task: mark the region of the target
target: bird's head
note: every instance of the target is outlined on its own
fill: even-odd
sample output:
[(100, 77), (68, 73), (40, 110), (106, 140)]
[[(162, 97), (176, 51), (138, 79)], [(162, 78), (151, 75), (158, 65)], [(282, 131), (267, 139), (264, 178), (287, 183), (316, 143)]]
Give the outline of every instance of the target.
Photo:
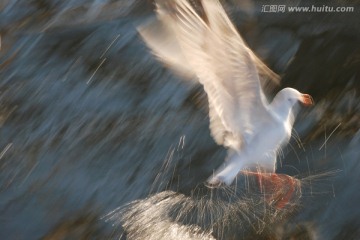
[(295, 107), (297, 103), (301, 103), (306, 106), (310, 106), (314, 104), (314, 102), (312, 98), (309, 94), (305, 94), (301, 93), (295, 89), (291, 88), (284, 88), (276, 95), (273, 101), (270, 105), (270, 107), (280, 118), (285, 119), (290, 119), (290, 122), (293, 124), (296, 115), (299, 109)]
[(293, 106), (297, 103), (299, 102), (303, 104), (305, 106), (310, 106), (314, 104), (313, 98), (308, 94), (305, 94), (301, 93), (295, 89), (291, 88), (283, 88), (285, 89), (281, 90), (278, 94), (281, 101), (286, 102), (287, 105)]

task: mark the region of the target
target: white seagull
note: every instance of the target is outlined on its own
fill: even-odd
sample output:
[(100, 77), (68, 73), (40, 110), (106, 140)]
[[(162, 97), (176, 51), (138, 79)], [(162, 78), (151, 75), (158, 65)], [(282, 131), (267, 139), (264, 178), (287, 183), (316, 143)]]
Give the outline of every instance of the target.
[(208, 98), (209, 106), (210, 129), (212, 136), (217, 143), (228, 148), (228, 155), (224, 163), (207, 181), (211, 186), (217, 186), (223, 183), (230, 186), (239, 172), (247, 170), (275, 174), (277, 152), (289, 141), (294, 121), (295, 113), (293, 108), (299, 101), (305, 105), (312, 105), (313, 101), (310, 95), (301, 93), (293, 88), (285, 88), (278, 93), (270, 104), (263, 93), (262, 85), (269, 80), (278, 81), (278, 77), (249, 49), (226, 14), (218, 0), (201, 0), (203, 11), (196, 11), (187, 0), (156, 0), (157, 20), (139, 28), (139, 32), (145, 42), (162, 61), (186, 77), (195, 77), (203, 86)]

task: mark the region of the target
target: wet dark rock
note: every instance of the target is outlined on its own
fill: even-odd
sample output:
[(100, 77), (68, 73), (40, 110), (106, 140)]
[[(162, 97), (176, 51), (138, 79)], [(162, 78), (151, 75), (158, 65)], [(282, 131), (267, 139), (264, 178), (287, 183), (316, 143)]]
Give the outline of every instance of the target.
[[(43, 1), (5, 0), (0, 3), (0, 31), (1, 39), (0, 64), (0, 239), (118, 239), (122, 231), (121, 226), (112, 227), (110, 222), (105, 222), (101, 217), (115, 208), (137, 199), (145, 199), (148, 195), (170, 189), (187, 196), (212, 173), (225, 157), (225, 149), (215, 144), (209, 133), (206, 96), (200, 86), (184, 82), (155, 59), (138, 36), (135, 28), (153, 14), (153, 1)], [(241, 3), (228, 0), (226, 8), (250, 47), (270, 66), (283, 77), (281, 87), (290, 86), (313, 95), (316, 104), (314, 108), (301, 110), (296, 126), (304, 146), (298, 145), (294, 139), (285, 151), (278, 168), (280, 172), (304, 178), (308, 187), (301, 200), (302, 208), (287, 219), (290, 223), (277, 223), (268, 227), (276, 230), (258, 235), (252, 231), (243, 233), (251, 239), (286, 239), (294, 237), (305, 239), (355, 239), (360, 236), (356, 228), (359, 216), (358, 203), (360, 197), (355, 183), (360, 181), (358, 158), (360, 111), (359, 107), (360, 31), (358, 17), (360, 8), (355, 1), (351, 2), (336, 1), (323, 4), (355, 5), (355, 13), (323, 14), (288, 13), (283, 14), (261, 13), (262, 1)], [(299, 6), (314, 2), (296, 1)]]

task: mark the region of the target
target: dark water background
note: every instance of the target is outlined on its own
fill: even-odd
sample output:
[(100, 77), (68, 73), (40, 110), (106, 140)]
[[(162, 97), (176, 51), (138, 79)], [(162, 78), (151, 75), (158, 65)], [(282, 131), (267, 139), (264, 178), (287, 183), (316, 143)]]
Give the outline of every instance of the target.
[[(155, 60), (137, 34), (136, 27), (154, 14), (152, 1), (71, 0), (67, 1), (47, 0), (1, 0), (0, 5), (0, 31), (1, 39), (0, 62), (0, 239), (116, 239), (122, 230), (102, 220), (102, 216), (117, 207), (134, 200), (147, 197), (149, 193), (171, 188), (185, 194), (207, 178), (224, 159), (226, 151), (212, 140), (209, 131), (205, 96), (200, 86), (186, 84)], [(301, 110), (295, 127), (304, 145), (304, 150), (292, 140), (292, 146), (284, 150), (285, 156), (278, 171), (301, 177), (327, 172), (336, 172), (310, 184), (311, 191), (303, 196), (300, 209), (284, 222), (273, 226), (275, 234), (261, 238), (305, 239), (360, 239), (360, 233), (360, 162), (360, 13), (360, 5), (355, 1), (334, 1), (323, 4), (338, 6), (354, 6), (355, 10), (351, 13), (260, 13), (262, 2), (228, 0), (225, 7), (249, 45), (273, 69), (282, 76), (282, 87), (290, 86), (312, 95), (316, 102), (315, 108)], [(162, 175), (162, 184), (152, 185), (164, 161), (171, 157), (171, 171)], [(305, 6), (318, 3), (307, 1), (273, 1), (264, 4), (281, 4)], [(260, 238), (252, 235), (249, 239)]]

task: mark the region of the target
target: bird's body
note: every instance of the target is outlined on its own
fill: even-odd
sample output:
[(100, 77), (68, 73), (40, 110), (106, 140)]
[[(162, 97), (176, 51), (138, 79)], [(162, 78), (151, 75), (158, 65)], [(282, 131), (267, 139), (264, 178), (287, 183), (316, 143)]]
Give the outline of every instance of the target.
[[(244, 170), (268, 173), (274, 173), (276, 169), (276, 161), (278, 152), (281, 150), (282, 146), (288, 142), (291, 136), (292, 121), (284, 121), (282, 116), (273, 111), (270, 104), (269, 111), (271, 113), (272, 121), (263, 121), (255, 127), (257, 130), (249, 142), (245, 142), (240, 148), (236, 149), (232, 148), (228, 151), (228, 155), (224, 165), (219, 168), (207, 181), (211, 184), (216, 184), (219, 182), (223, 182), (228, 185), (230, 185), (240, 170)], [(292, 118), (292, 111), (288, 111), (288, 118)]]
[(290, 137), (295, 115), (293, 109), (294, 105), (299, 101), (307, 104), (311, 104), (311, 97), (291, 88), (282, 89), (269, 104), (261, 86), (271, 82), (278, 82), (278, 76), (269, 69), (247, 46), (232, 24), (218, 0), (202, 0), (203, 13), (201, 17), (187, 0), (156, 0), (158, 20), (139, 29), (141, 35), (147, 44), (160, 59), (179, 73), (188, 78), (195, 77), (203, 87), (208, 96), (209, 108), (210, 130), (215, 141), (229, 149), (227, 158), (222, 166), (209, 178), (208, 183), (215, 185), (222, 183), (230, 185), (241, 170), (248, 169), (270, 174), (275, 172), (277, 154), (283, 145), (287, 143)]

